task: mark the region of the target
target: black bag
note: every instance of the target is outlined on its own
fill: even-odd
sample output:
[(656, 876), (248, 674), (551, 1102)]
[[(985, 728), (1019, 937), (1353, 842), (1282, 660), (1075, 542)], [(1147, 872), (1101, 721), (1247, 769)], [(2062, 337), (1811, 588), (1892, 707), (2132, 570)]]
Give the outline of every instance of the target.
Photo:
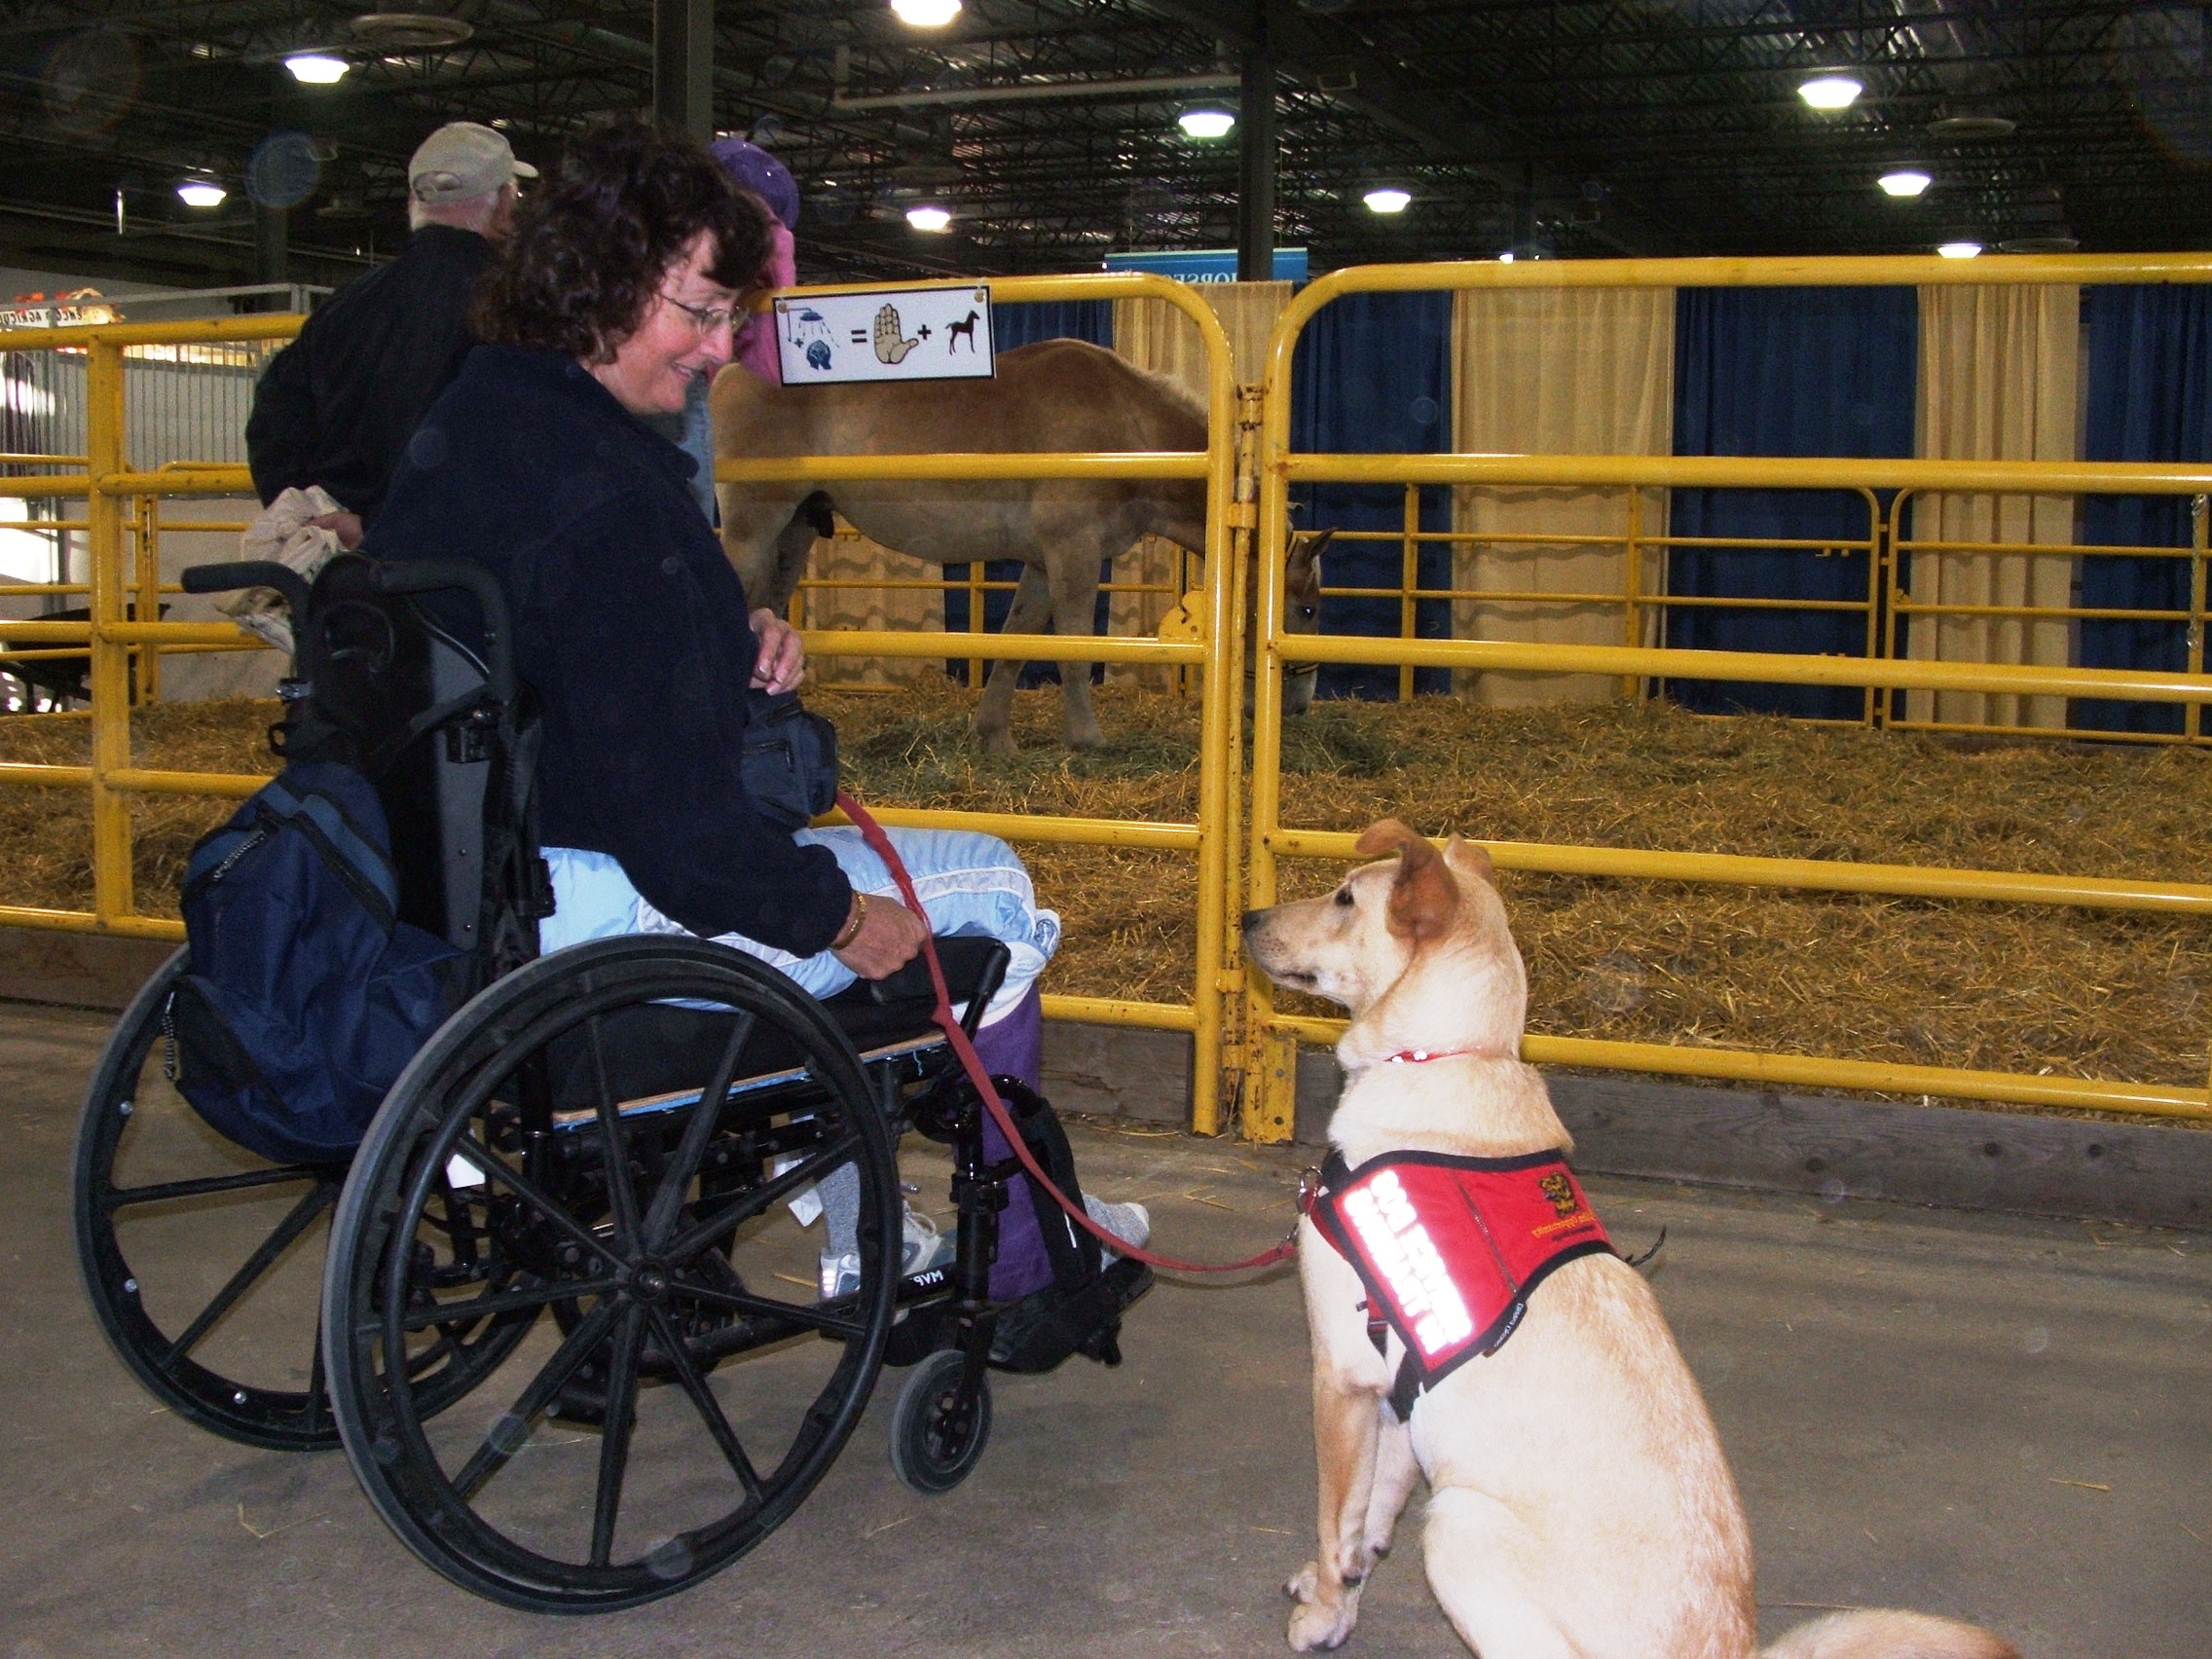
[(834, 726), (826, 719), (803, 709), (795, 691), (772, 695), (751, 690), (741, 756), (741, 781), (754, 807), (764, 819), (790, 831), (801, 829), (834, 805), (838, 768)]
[[(1007, 1308), (993, 1333), (990, 1362), (995, 1367), (1016, 1373), (1046, 1373), (1076, 1352), (1110, 1366), (1121, 1363), (1118, 1342), (1122, 1312), (1152, 1286), (1152, 1272), (1146, 1265), (1124, 1256), (1103, 1264), (1100, 1244), (1089, 1233), (1076, 1227), (1035, 1178), (1024, 1172), (1055, 1280)], [(1071, 1146), (1050, 1102), (1012, 1079), (993, 1079), (1029, 1151), (1059, 1191), (1079, 1206), (1083, 1200)]]

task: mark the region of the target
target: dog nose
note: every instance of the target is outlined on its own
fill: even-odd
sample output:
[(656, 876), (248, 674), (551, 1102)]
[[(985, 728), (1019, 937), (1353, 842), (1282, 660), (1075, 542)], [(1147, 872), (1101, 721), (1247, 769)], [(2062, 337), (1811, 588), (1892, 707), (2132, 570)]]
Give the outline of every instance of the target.
[(1240, 931), (1248, 933), (1261, 924), (1266, 915), (1265, 909), (1254, 909), (1243, 912), (1240, 922)]

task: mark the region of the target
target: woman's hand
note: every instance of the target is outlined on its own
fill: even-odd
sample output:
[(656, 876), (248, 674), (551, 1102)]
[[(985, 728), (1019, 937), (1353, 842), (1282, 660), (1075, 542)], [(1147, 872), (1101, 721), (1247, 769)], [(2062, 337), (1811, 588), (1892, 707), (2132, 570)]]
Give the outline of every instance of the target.
[(750, 622), (757, 641), (757, 652), (750, 684), (773, 694), (789, 691), (796, 687), (804, 671), (804, 648), (796, 630), (764, 606), (751, 612)]
[(864, 979), (880, 980), (903, 966), (917, 954), (929, 933), (925, 922), (892, 896), (880, 894), (866, 898), (855, 890), (853, 908), (865, 910), (858, 933), (846, 945), (831, 952), (837, 959)]
[(351, 551), (358, 548), (364, 536), (362, 522), (358, 515), (350, 511), (341, 510), (315, 516), (305, 521), (308, 526), (332, 531), (336, 535), (343, 550)]

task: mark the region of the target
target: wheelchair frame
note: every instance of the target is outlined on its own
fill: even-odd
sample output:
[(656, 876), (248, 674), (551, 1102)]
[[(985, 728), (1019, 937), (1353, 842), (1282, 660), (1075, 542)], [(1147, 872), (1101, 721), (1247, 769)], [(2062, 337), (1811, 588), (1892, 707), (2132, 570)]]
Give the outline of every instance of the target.
[[(186, 571), (187, 591), (275, 586), (292, 607), (298, 647), (277, 752), (338, 755), (372, 772), (390, 814), (404, 914), (467, 950), (469, 995), (396, 1080), (349, 1163), (273, 1166), (212, 1134), (164, 1080), (165, 1009), (190, 955), (182, 949), (139, 991), (100, 1056), (80, 1121), (72, 1190), (80, 1269), (102, 1331), (140, 1382), (184, 1417), (229, 1439), (283, 1451), (342, 1446), (372, 1505), (413, 1552), (454, 1582), (501, 1604), (547, 1613), (613, 1610), (681, 1591), (742, 1556), (794, 1510), (844, 1447), (885, 1363), (914, 1367), (891, 1417), (893, 1468), (918, 1492), (948, 1491), (974, 1467), (988, 1435), (997, 1217), (1018, 1164), (984, 1156), (981, 1105), (931, 1019), (935, 1002), (920, 967), (821, 1003), (744, 952), (686, 936), (608, 938), (537, 958), (535, 920), (548, 903), (532, 808), (534, 731), (514, 677), (501, 594), (481, 567), (441, 562), (384, 567), (342, 555), (309, 588), (284, 567), (232, 564)], [(952, 1148), (958, 1234), (952, 1266), (903, 1279), (894, 1132), (906, 1123)], [(860, 1174), (859, 1289), (832, 1300), (817, 1295), (811, 1247), (775, 1211), (821, 1175), (849, 1164)], [(998, 941), (952, 938), (938, 944), (972, 1034), (1009, 960)], [(472, 654), (407, 597), (448, 590), (470, 594), (483, 619), (484, 651)], [(1116, 1308), (1142, 1294), (1150, 1275), (1132, 1262), (1117, 1267)], [(274, 1346), (289, 1352), (288, 1375), (247, 1377)], [(244, 1259), (217, 1284), (204, 1260), (221, 1248)], [(309, 1260), (323, 1215), (331, 1217), (321, 1272)], [(1088, 1352), (1116, 1360), (1111, 1328)]]

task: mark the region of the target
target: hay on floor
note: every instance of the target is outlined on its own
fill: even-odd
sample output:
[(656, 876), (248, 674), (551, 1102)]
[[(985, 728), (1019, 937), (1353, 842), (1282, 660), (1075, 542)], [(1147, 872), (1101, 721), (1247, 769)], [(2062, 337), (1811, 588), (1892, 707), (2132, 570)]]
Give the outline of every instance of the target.
[[(1434, 697), (1407, 706), (1325, 702), (1285, 731), (1284, 819), (1299, 826), (1352, 830), (1381, 816), (1485, 838), (2212, 882), (2212, 756), (2178, 748), (2030, 744), (1964, 750), (1926, 736), (1807, 726), (1766, 719), (1700, 719), (1662, 707), (1503, 711)], [(2206, 1079), (2212, 931), (2189, 918), (2079, 909), (1505, 873), (1501, 882), (1531, 975), (1530, 1029), (1563, 1036), (1695, 1044), (1971, 1068), (2200, 1086)], [(1190, 821), (1198, 798), (1196, 703), (1112, 686), (1095, 698), (1109, 747), (1080, 756), (1059, 749), (1056, 688), (1016, 699), (1017, 757), (988, 760), (968, 740), (969, 692), (937, 683), (809, 699), (838, 723), (848, 779), (867, 800), (924, 807)], [(1079, 994), (1182, 1001), (1190, 994), (1197, 868), (1189, 856), (1039, 845), (1025, 848), (1043, 902), (1060, 910), (1067, 931), (1051, 987)], [(0, 789), (6, 903), (88, 907), (91, 895), (89, 812), (81, 792)], [(160, 706), (134, 718), (135, 753), (144, 764), (194, 770), (273, 770), (259, 737), (273, 703)], [(176, 882), (193, 838), (231, 810), (228, 802), (147, 797), (136, 805), (138, 903), (148, 913), (174, 913)], [(84, 761), (90, 733), (82, 719), (0, 720), (0, 759)], [(1325, 890), (1342, 866), (1300, 862), (1283, 866), (1285, 897)]]

